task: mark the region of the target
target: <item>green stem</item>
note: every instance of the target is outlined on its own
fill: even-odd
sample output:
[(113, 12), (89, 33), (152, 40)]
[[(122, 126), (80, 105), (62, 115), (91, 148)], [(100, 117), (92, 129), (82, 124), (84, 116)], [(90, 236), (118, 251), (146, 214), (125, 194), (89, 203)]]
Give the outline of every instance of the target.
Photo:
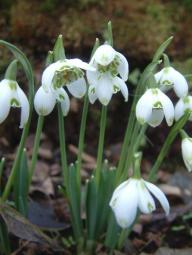
[(39, 116), (38, 119), (37, 127), (36, 132), (34, 144), (32, 155), (31, 168), (30, 166), (29, 177), (29, 186), (30, 186), (35, 168), (37, 160), (39, 147), (40, 141), (40, 139), (42, 131), (44, 120), (44, 116)]
[(82, 116), (80, 128), (80, 133), (79, 138), (78, 149), (77, 166), (77, 181), (79, 188), (80, 186), (80, 182), (81, 180), (80, 173), (82, 162), (82, 155), (84, 147), (85, 132), (86, 126), (87, 117), (88, 111), (89, 102), (88, 95), (86, 95), (84, 99), (84, 102)]
[(133, 164), (133, 168), (134, 172), (133, 177), (134, 178), (140, 179), (141, 177), (141, 172), (140, 168), (142, 156), (142, 153), (140, 152), (138, 152), (134, 154)]
[(28, 127), (25, 127), (23, 131), (19, 146), (18, 148), (16, 157), (14, 162), (13, 165), (12, 169), (7, 182), (2, 196), (2, 201), (6, 201), (8, 197), (13, 183), (15, 178), (16, 172), (19, 166), (21, 155), (22, 155), (25, 142), (26, 138), (28, 134)]
[(31, 121), (32, 112), (33, 108), (34, 86), (34, 82), (33, 71), (30, 63), (26, 57), (23, 52), (13, 45), (5, 41), (1, 40), (0, 41), (0, 45), (2, 45), (8, 48), (18, 60), (21, 64), (25, 72), (28, 81), (29, 87), (28, 85), (29, 93), (29, 100), (30, 110), (29, 117), (28, 121), (23, 130), (19, 146), (17, 152), (17, 154), (7, 182), (2, 196), (2, 201), (6, 201), (9, 195), (16, 173), (17, 170), (20, 163), (20, 159), (23, 152), (24, 147), (26, 139), (28, 134)]
[(175, 123), (175, 124), (170, 131), (165, 142), (162, 147), (160, 152), (155, 163), (152, 168), (149, 175), (149, 180), (152, 181), (156, 179), (157, 172), (160, 166), (168, 152), (171, 145), (179, 132), (183, 127), (186, 123), (189, 117), (190, 113), (186, 113), (179, 121)]
[(67, 163), (66, 148), (65, 134), (64, 125), (64, 119), (62, 111), (61, 106), (62, 105), (58, 104), (58, 116), (59, 134), (60, 147), (61, 159), (62, 170), (64, 181), (65, 182), (63, 182), (66, 189), (67, 189), (68, 183), (68, 167)]
[(107, 108), (106, 106), (102, 106), (101, 118), (100, 123), (100, 129), (99, 138), (98, 151), (97, 155), (96, 170), (96, 181), (98, 187), (100, 180), (100, 175), (102, 163), (103, 155), (104, 144), (105, 134), (106, 125), (107, 117)]

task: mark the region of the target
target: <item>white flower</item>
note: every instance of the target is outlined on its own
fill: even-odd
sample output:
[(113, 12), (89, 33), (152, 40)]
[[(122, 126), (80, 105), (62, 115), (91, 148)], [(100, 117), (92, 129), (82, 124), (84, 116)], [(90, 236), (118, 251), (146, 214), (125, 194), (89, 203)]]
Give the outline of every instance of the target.
[(156, 208), (153, 196), (158, 199), (167, 216), (170, 210), (169, 203), (167, 199), (163, 193), (158, 187), (153, 184), (142, 179), (138, 179), (130, 178), (130, 179), (120, 184), (115, 190), (113, 194), (110, 202), (110, 206), (114, 212), (118, 225), (124, 228), (130, 227), (134, 222), (138, 209), (142, 213), (148, 214), (153, 212)]
[(173, 88), (175, 92), (178, 97), (183, 97), (187, 95), (188, 93), (188, 84), (184, 76), (173, 68), (174, 67), (165, 67), (159, 72), (155, 74), (155, 78), (158, 83), (159, 83), (160, 88), (162, 91), (166, 91), (172, 88)]
[[(106, 105), (111, 101), (112, 95), (120, 91), (123, 94), (125, 101), (128, 101), (128, 90), (127, 86), (125, 82), (128, 78), (129, 67), (126, 58), (120, 53), (114, 50), (110, 45), (105, 44), (98, 47), (91, 60), (90, 64), (96, 68), (96, 72), (87, 71), (87, 77), (89, 84), (89, 89), (88, 93), (90, 102), (93, 103), (98, 99), (104, 105)], [(120, 77), (117, 76), (120, 75)]]
[(161, 124), (162, 121), (165, 115), (165, 118), (168, 126), (171, 126), (173, 122), (174, 118), (174, 107), (171, 101), (161, 90), (157, 88), (152, 88), (154, 89), (148, 89), (139, 100), (136, 106), (136, 116), (138, 120), (141, 124), (148, 123), (150, 126), (155, 127)]
[(188, 137), (187, 137), (183, 139), (182, 138), (181, 149), (182, 151), (182, 155), (185, 165), (189, 172), (191, 172), (192, 170), (192, 138)]
[(34, 103), (35, 109), (39, 115), (45, 116), (51, 113), (57, 101), (59, 101), (61, 104), (63, 115), (66, 116), (69, 110), (70, 106), (70, 101), (68, 96), (66, 92), (62, 86), (66, 87), (73, 96), (77, 98), (82, 98), (85, 94), (87, 89), (83, 71), (81, 69), (93, 71), (96, 70), (92, 66), (78, 59), (67, 59), (58, 61), (48, 66), (44, 71), (42, 77), (42, 85), (38, 90), (35, 96)]
[(2, 123), (7, 117), (10, 111), (11, 106), (12, 107), (16, 107), (21, 108), (21, 109), (20, 129), (21, 127), (22, 129), (27, 122), (29, 117), (29, 103), (27, 98), (25, 94), (16, 81), (5, 79), (3, 79), (0, 83), (0, 123)]
[[(180, 98), (175, 107), (175, 119), (176, 121), (180, 119), (185, 113), (187, 110), (192, 111), (192, 96), (186, 96), (182, 98)], [(192, 121), (192, 114), (190, 114), (189, 120)]]

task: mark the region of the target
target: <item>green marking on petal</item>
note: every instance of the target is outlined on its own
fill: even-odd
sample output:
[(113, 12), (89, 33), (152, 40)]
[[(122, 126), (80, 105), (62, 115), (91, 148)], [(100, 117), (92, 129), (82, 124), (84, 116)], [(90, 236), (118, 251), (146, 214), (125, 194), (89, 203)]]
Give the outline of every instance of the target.
[(91, 88), (90, 93), (95, 94), (95, 88)]
[(152, 212), (154, 209), (151, 203), (149, 202), (148, 201), (147, 207), (150, 212)]
[(54, 89), (61, 88), (61, 87), (66, 85), (70, 85), (70, 83), (76, 81), (78, 79), (83, 77), (84, 73), (80, 68), (68, 66), (69, 65), (65, 65), (55, 72), (52, 83), (53, 83), (53, 87)]
[(109, 64), (106, 66), (102, 66), (104, 65), (97, 64), (98, 71), (101, 73), (103, 73), (110, 72), (113, 77), (117, 76), (118, 74), (118, 67), (120, 63), (120, 59), (119, 56), (115, 56), (114, 60)]
[(116, 93), (119, 91), (120, 91), (120, 89), (117, 85), (113, 85), (113, 92)]
[(169, 87), (173, 85), (173, 83), (171, 81), (167, 80), (163, 80), (162, 82), (162, 86), (163, 85), (167, 87)]
[(162, 108), (162, 105), (160, 101), (158, 101), (153, 104), (153, 108), (158, 109)]
[(61, 94), (59, 94), (59, 98), (60, 100), (64, 100), (65, 98), (65, 96)]
[(13, 98), (12, 98), (10, 103), (12, 107), (20, 107), (20, 104), (17, 99)]

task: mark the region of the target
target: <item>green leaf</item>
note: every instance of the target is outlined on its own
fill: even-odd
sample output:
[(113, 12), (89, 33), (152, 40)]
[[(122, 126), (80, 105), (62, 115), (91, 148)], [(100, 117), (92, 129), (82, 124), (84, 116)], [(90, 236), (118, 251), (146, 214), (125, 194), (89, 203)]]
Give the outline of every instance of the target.
[(115, 184), (116, 169), (115, 168), (112, 170), (106, 169), (101, 172), (101, 176), (99, 190), (98, 198), (97, 213), (96, 235), (98, 238), (104, 232), (107, 226), (107, 222), (110, 215), (111, 209), (109, 205), (110, 200), (112, 196), (113, 191)]
[(171, 42), (173, 38), (173, 36), (170, 37), (164, 42), (160, 45), (155, 54), (153, 58), (153, 62), (158, 61), (168, 46)]
[(7, 228), (5, 223), (0, 217), (0, 250), (2, 255), (10, 255), (11, 253), (11, 251), (9, 239)]
[(62, 35), (59, 35), (54, 46), (53, 52), (54, 56), (54, 62), (58, 61), (59, 60), (65, 59), (66, 58), (65, 56), (65, 52), (63, 44), (63, 39)]
[(72, 215), (72, 224), (76, 240), (79, 240), (82, 236), (82, 230), (81, 213), (80, 206), (79, 191), (78, 186), (76, 181), (77, 179), (77, 173), (76, 166), (73, 164), (72, 163), (69, 167), (68, 183), (68, 187), (67, 189), (69, 202)]
[(27, 216), (28, 206), (28, 198), (29, 172), (27, 161), (27, 159), (26, 150), (24, 149), (21, 157), (20, 164), (16, 173), (15, 179), (13, 187), (14, 189), (14, 196), (15, 204), (17, 209), (22, 215)]
[(113, 47), (113, 38), (112, 25), (111, 21), (109, 21), (108, 24), (108, 40), (109, 44)]
[(48, 51), (48, 52), (45, 64), (47, 66), (54, 62), (54, 56), (53, 51)]
[(86, 207), (86, 219), (87, 235), (87, 239), (90, 240), (95, 240), (95, 232), (97, 221), (97, 210), (98, 198), (96, 180), (94, 176), (87, 182), (87, 188)]
[(91, 58), (92, 58), (96, 50), (100, 45), (100, 42), (98, 38), (96, 38), (95, 43), (92, 50), (91, 54)]
[(5, 162), (5, 158), (3, 157), (0, 162), (0, 195), (2, 191), (1, 188), (2, 188), (1, 183), (3, 171)]

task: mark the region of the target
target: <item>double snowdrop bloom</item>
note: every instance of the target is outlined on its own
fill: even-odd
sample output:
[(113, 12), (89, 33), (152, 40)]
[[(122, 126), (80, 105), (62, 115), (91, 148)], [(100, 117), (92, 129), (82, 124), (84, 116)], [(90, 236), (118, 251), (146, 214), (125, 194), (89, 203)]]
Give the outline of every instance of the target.
[(35, 108), (38, 114), (45, 116), (51, 113), (57, 101), (60, 101), (62, 110), (64, 116), (66, 116), (69, 110), (70, 104), (69, 96), (68, 95), (63, 87), (67, 88), (72, 95), (77, 98), (80, 98), (84, 96), (87, 90), (86, 83), (82, 69), (91, 71), (95, 71), (94, 67), (93, 67), (79, 59), (64, 59), (66, 60), (61, 60), (54, 63), (48, 66), (44, 71), (42, 77), (42, 85), (38, 90), (35, 96), (34, 103)]
[(162, 121), (165, 115), (165, 117), (168, 126), (171, 126), (173, 122), (174, 118), (174, 107), (171, 100), (170, 101), (169, 97), (164, 94), (160, 89), (156, 88), (151, 88), (153, 89), (148, 89), (139, 100), (136, 106), (136, 115), (137, 119), (141, 124), (148, 123), (150, 126), (155, 127), (161, 124)]
[(25, 94), (16, 81), (12, 80), (4, 79), (0, 82), (0, 123), (2, 123), (8, 116), (11, 107), (16, 107), (21, 108), (21, 109), (20, 129), (21, 127), (22, 129), (27, 122), (29, 117), (29, 103), (27, 98)]
[(137, 214), (138, 210), (142, 213), (149, 214), (153, 212), (156, 208), (155, 204), (154, 199), (152, 195), (158, 199), (167, 216), (169, 213), (170, 207), (167, 199), (163, 193), (158, 187), (153, 184), (142, 179), (137, 179), (131, 178), (121, 184), (116, 188), (110, 201), (110, 205), (115, 215), (116, 220), (118, 224), (121, 228), (125, 228), (129, 227), (133, 224)]
[(168, 90), (172, 88), (173, 88), (175, 92), (178, 97), (183, 97), (187, 95), (188, 93), (188, 85), (186, 80), (184, 76), (173, 68), (174, 67), (165, 67), (159, 72), (155, 74), (155, 78), (160, 87), (161, 90), (166, 92)]
[[(128, 101), (128, 90), (127, 86), (125, 82), (128, 78), (128, 73), (129, 69), (127, 60), (122, 54), (114, 50), (110, 45), (104, 44), (97, 48), (91, 60), (90, 64), (96, 68), (96, 72), (87, 71), (87, 77), (89, 84), (89, 89), (88, 93), (90, 102), (93, 103), (98, 99), (103, 105), (107, 105), (110, 101), (112, 97), (112, 95), (120, 91), (123, 94), (125, 101)], [(117, 76), (120, 75), (120, 77)]]
[(192, 170), (192, 138), (188, 137), (184, 138), (183, 137), (181, 145), (182, 155), (185, 165), (189, 172), (191, 172)]
[[(176, 121), (180, 119), (187, 111), (191, 111), (192, 113), (192, 96), (186, 96), (182, 98), (180, 98), (175, 107), (175, 119)], [(190, 114), (189, 120), (192, 121), (192, 114)]]

